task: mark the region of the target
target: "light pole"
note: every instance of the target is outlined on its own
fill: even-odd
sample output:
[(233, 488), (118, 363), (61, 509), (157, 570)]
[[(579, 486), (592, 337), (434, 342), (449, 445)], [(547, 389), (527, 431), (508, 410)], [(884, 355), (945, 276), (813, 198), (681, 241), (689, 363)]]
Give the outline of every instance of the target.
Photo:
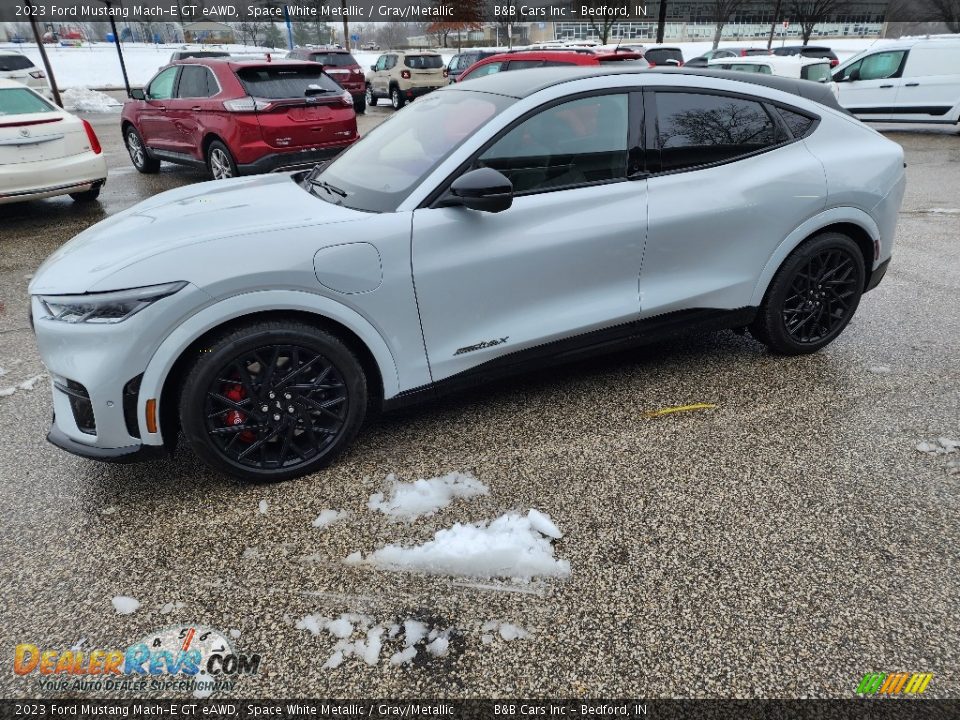
[(129, 98), (131, 94), (131, 90), (120, 42), (120, 38), (112, 11), (113, 0), (98, 0), (106, 5), (111, 29), (113, 35), (122, 72), (127, 96)]
[(63, 104), (51, 65), (45, 49), (33, 9), (25, 0), (24, 7), (26, 13), (30, 20), (30, 24), (33, 32), (49, 83), (56, 104), (62, 108)]

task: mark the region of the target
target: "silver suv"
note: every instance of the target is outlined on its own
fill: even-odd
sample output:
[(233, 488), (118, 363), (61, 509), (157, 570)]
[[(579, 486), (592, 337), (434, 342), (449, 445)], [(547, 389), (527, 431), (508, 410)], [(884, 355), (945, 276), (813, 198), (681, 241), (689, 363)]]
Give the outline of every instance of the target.
[(163, 193), (92, 226), (50, 256), (31, 281), (32, 319), (41, 356), (51, 375), (55, 417), (48, 439), (66, 450), (97, 460), (132, 460), (172, 445), (181, 430), (192, 449), (211, 466), (243, 478), (281, 480), (316, 471), (348, 446), (370, 409), (391, 409), (534, 366), (659, 339), (680, 329), (746, 328), (776, 354), (810, 353), (826, 346), (846, 328), (863, 294), (880, 282), (891, 258), (896, 221), (905, 186), (903, 149), (839, 110), (827, 86), (741, 72), (709, 77), (668, 71), (623, 71), (586, 67), (537, 69), (494, 75), (444, 88), (398, 113), (328, 164), (308, 173), (249, 177), (191, 185)]
[(399, 110), (407, 102), (441, 87), (446, 83), (444, 63), (441, 56), (436, 52), (398, 52), (381, 55), (371, 69), (371, 74), (367, 76), (366, 105), (375, 106), (379, 98), (388, 98), (393, 108)]

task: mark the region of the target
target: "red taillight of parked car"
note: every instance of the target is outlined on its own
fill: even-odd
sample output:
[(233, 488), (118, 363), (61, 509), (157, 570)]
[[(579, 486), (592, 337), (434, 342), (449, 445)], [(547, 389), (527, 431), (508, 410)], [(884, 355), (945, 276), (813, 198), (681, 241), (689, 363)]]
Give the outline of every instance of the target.
[(839, 59), (830, 59), (830, 64), (831, 68), (839, 65)]
[(271, 109), (273, 105), (271, 102), (247, 96), (245, 97), (223, 101), (223, 105), (225, 109), (231, 112), (244, 112), (267, 111)]
[(442, 74), (444, 78), (447, 78), (449, 74), (449, 71), (446, 69), (444, 69)]
[(102, 154), (102, 148), (95, 132), (91, 124), (86, 120), (80, 119), (87, 135), (91, 151), (95, 154)]
[(409, 70), (402, 70), (401, 73), (401, 77), (404, 79), (409, 79), (411, 78), (411, 74)]
[(45, 79), (46, 77), (45, 72), (41, 70), (34, 70), (29, 73), (30, 77), (37, 79)]
[(353, 102), (353, 98), (350, 92), (345, 90), (340, 94), (340, 99), (343, 105), (347, 107), (352, 107), (354, 103)]

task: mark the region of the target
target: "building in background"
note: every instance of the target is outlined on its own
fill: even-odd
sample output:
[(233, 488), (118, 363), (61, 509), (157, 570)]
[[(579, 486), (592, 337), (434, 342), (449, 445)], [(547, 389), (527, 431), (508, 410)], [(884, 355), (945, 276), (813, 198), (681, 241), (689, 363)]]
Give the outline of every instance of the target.
[(183, 25), (183, 34), (185, 42), (192, 43), (201, 43), (230, 44), (235, 42), (233, 29), (229, 26), (223, 23), (208, 21), (197, 21), (199, 22), (188, 23)]

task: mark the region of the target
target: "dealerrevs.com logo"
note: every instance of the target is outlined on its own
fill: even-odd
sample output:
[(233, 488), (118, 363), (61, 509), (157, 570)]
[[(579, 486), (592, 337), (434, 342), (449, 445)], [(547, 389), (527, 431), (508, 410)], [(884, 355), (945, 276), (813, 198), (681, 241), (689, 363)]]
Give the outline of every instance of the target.
[(199, 625), (175, 625), (152, 632), (125, 649), (82, 649), (80, 644), (70, 649), (42, 648), (32, 643), (21, 643), (15, 647), (13, 670), (19, 676), (36, 677), (42, 690), (132, 691), (157, 690), (192, 691), (197, 696), (205, 696), (218, 690), (233, 690), (237, 676), (256, 674), (260, 670), (261, 655), (236, 653), (228, 639), (218, 631)]
[(933, 677), (932, 673), (877, 673), (866, 673), (857, 688), (856, 693), (864, 695), (920, 695), (926, 690)]

